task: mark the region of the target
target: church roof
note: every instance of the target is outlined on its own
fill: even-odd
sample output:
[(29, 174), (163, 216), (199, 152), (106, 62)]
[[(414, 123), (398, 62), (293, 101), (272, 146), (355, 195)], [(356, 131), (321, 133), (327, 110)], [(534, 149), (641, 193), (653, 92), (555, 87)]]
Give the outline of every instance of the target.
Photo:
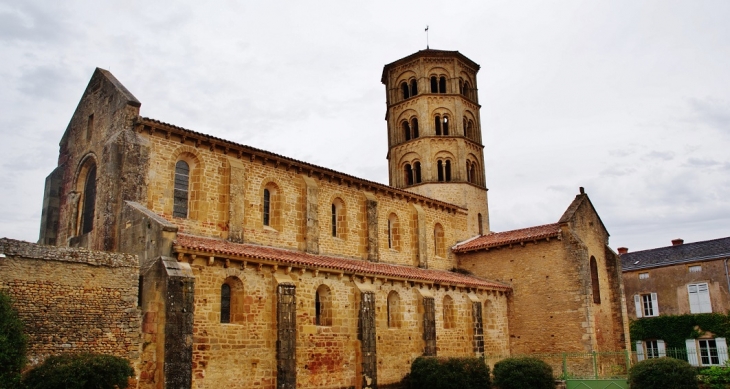
[(419, 57), (457, 57), (469, 66), (473, 67), (475, 72), (480, 69), (480, 65), (479, 65), (464, 55), (457, 51), (452, 51), (429, 49), (424, 50), (420, 50), (417, 52), (385, 65), (382, 73), (381, 82), (385, 83), (388, 71), (392, 68), (408, 62)]
[(624, 272), (633, 270), (665, 266), (684, 263), (704, 261), (728, 257), (730, 257), (730, 237), (711, 240), (670, 246), (621, 254), (622, 268)]
[(457, 253), (462, 253), (519, 243), (524, 242), (530, 242), (538, 240), (559, 237), (561, 232), (560, 223), (549, 224), (508, 231), (488, 234), (466, 242), (454, 246), (451, 250)]
[(178, 234), (174, 243), (175, 250), (212, 253), (227, 256), (247, 257), (265, 261), (270, 261), (289, 266), (316, 269), (329, 269), (349, 274), (383, 277), (469, 287), (486, 288), (506, 291), (512, 289), (507, 285), (492, 281), (485, 280), (477, 277), (449, 271), (430, 269), (425, 269), (409, 266), (374, 262), (323, 255), (311, 254), (299, 251), (248, 244), (235, 243), (220, 239), (209, 238), (185, 234)]

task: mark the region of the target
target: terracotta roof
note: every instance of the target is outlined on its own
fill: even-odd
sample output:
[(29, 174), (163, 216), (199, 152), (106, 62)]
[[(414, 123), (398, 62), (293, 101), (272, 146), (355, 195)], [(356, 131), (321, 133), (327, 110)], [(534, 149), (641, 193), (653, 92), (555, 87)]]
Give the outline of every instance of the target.
[(178, 234), (174, 244), (176, 250), (180, 249), (213, 253), (221, 255), (242, 256), (263, 260), (273, 261), (299, 267), (337, 270), (345, 273), (377, 276), (429, 282), (504, 290), (512, 289), (507, 285), (471, 276), (449, 271), (426, 269), (408, 266), (371, 262), (364, 260), (340, 258), (331, 256), (310, 254), (298, 251), (248, 244), (240, 244), (218, 239), (201, 237), (185, 234)]
[(452, 250), (457, 253), (460, 253), (501, 246), (523, 242), (531, 241), (559, 236), (561, 231), (559, 223), (554, 223), (509, 231), (494, 233), (488, 235), (484, 235), (463, 243), (456, 245)]
[(665, 266), (684, 263), (704, 261), (730, 257), (730, 237), (670, 246), (621, 254), (622, 268), (624, 272), (633, 270)]
[(466, 209), (460, 206), (424, 196), (419, 194), (387, 185), (371, 181), (334, 170), (257, 148), (237, 143), (221, 138), (187, 129), (182, 127), (155, 119), (139, 116), (136, 125), (142, 125), (155, 126), (163, 130), (166, 129), (173, 130), (177, 133), (188, 136), (193, 136), (199, 138), (208, 143), (213, 147), (217, 146), (226, 149), (230, 146), (250, 155), (265, 159), (277, 161), (296, 167), (304, 168), (310, 171), (351, 182), (376, 191), (379, 190), (401, 196), (435, 206), (445, 208), (453, 212)]

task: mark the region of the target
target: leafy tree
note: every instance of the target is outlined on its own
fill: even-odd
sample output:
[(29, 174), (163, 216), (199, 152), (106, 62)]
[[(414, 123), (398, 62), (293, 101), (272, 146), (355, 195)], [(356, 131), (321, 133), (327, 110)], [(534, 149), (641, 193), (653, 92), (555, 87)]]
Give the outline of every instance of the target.
[(0, 290), (0, 389), (19, 387), (20, 377), (20, 373), (26, 362), (26, 351), (27, 339), (23, 332), (23, 324), (12, 304), (10, 297), (4, 292)]

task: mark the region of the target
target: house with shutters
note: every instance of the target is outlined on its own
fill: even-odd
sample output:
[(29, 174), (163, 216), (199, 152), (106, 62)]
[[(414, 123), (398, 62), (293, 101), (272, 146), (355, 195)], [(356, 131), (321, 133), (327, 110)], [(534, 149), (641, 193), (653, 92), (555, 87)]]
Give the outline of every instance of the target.
[[(707, 328), (702, 328), (702, 316), (689, 316), (715, 313), (720, 314), (727, 314), (730, 307), (730, 274), (728, 270), (728, 260), (730, 260), (730, 237), (684, 244), (683, 239), (674, 239), (671, 246), (633, 252), (624, 247), (618, 248), (623, 270), (623, 282), (627, 299), (628, 316), (632, 321), (651, 319), (661, 316), (674, 316), (685, 315), (687, 323), (694, 322), (687, 334), (673, 334), (672, 337), (683, 335), (688, 361), (695, 366), (708, 366), (724, 364), (728, 356), (726, 339)], [(659, 334), (654, 334), (648, 338), (633, 340), (639, 360), (666, 356), (668, 348), (679, 347), (675, 344), (671, 345)]]

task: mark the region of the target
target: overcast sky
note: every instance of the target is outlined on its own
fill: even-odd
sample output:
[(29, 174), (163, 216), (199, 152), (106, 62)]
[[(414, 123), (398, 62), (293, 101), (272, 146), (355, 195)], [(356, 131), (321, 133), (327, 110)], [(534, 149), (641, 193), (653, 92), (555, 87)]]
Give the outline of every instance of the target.
[(57, 165), (58, 143), (95, 67), (107, 68), (142, 102), (141, 115), (387, 184), (385, 93), (380, 81), (383, 65), (426, 48), (425, 26), (430, 25), (430, 48), (459, 51), (482, 66), (478, 79), (491, 226), (494, 232), (556, 222), (583, 185), (609, 231), (611, 247), (627, 246), (633, 251), (669, 245), (674, 237), (690, 242), (730, 236), (730, 1), (476, 1), (472, 2), (338, 1), (59, 1), (0, 1), (0, 236), (37, 241), (45, 178)]

